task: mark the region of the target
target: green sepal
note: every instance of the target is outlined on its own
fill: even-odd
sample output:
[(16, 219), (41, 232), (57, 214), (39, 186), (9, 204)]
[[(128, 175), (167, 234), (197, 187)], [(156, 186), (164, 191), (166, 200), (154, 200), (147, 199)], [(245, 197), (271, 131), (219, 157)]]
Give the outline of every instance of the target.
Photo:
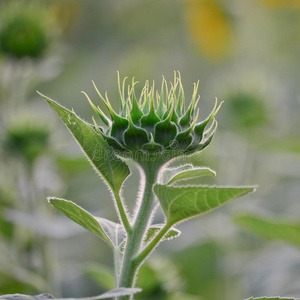
[(218, 125), (216, 121), (214, 121), (214, 122), (210, 128), (205, 134), (204, 132), (204, 140), (199, 144), (195, 147), (193, 142), (187, 149), (187, 153), (192, 153), (203, 150), (205, 148), (210, 144), (212, 140), (217, 129), (217, 125)]
[(116, 116), (113, 121), (109, 135), (121, 142), (124, 142), (124, 132), (128, 129), (129, 123), (127, 119), (117, 116)]
[(100, 108), (101, 107), (96, 107), (93, 103), (89, 97), (86, 93), (82, 91), (82, 92), (86, 97), (89, 103), (92, 108), (97, 114), (105, 125), (107, 126), (111, 126), (111, 120), (108, 118), (107, 117)]
[(120, 79), (120, 75), (118, 71), (117, 70), (118, 83), (118, 87), (120, 99), (120, 115), (121, 117), (125, 117), (126, 116), (126, 112), (125, 97), (125, 84), (127, 77), (124, 78), (122, 86), (122, 90), (121, 88)]
[(157, 124), (155, 127), (155, 133), (154, 138), (156, 143), (163, 145), (164, 147), (168, 147), (175, 138), (177, 134), (177, 127), (174, 123), (167, 120), (157, 123)]
[(149, 113), (150, 109), (150, 104), (149, 102), (151, 97), (152, 97), (151, 93), (152, 95), (152, 89), (149, 93), (149, 83), (147, 80), (145, 84), (144, 101), (142, 106), (142, 110), (144, 115)]
[[(136, 126), (138, 124), (140, 120), (143, 115), (143, 113), (139, 107), (137, 102), (135, 94), (134, 87), (132, 87), (132, 108), (130, 112), (130, 115), (131, 119)], [(134, 86), (134, 83), (133, 84)]]
[(92, 81), (94, 87), (96, 91), (103, 103), (105, 105), (111, 116), (111, 119), (114, 120), (119, 117), (118, 115), (113, 109), (108, 99), (107, 94), (106, 92), (105, 97), (107, 99), (104, 99), (104, 98), (99, 91), (94, 81)]
[(200, 123), (196, 124), (193, 130), (193, 140), (191, 145), (190, 146), (190, 147), (194, 147), (196, 146), (202, 141), (204, 133), (205, 128), (208, 122), (205, 120)]
[(178, 136), (177, 134), (176, 141), (178, 142), (178, 146), (180, 146), (177, 148), (184, 150), (192, 143), (193, 138), (194, 137), (190, 134), (184, 138), (183, 137), (183, 136), (179, 134)]
[(166, 218), (168, 224), (173, 225), (211, 210), (223, 204), (228, 201), (254, 191), (257, 188), (253, 186), (243, 187), (225, 187), (201, 186), (175, 187), (158, 184), (154, 186), (154, 191), (158, 198)]
[(176, 111), (174, 110), (172, 114), (172, 116), (171, 121), (175, 123), (176, 125), (178, 122), (179, 116), (178, 118)]
[(158, 103), (156, 111), (157, 116), (162, 120), (165, 112), (165, 108), (164, 99), (165, 98), (164, 93), (164, 86), (165, 86), (167, 90), (167, 86), (165, 78), (163, 78), (161, 89), (161, 93), (160, 94)]
[(174, 102), (173, 102), (169, 113), (166, 119), (156, 124), (154, 132), (154, 138), (155, 142), (160, 144), (166, 147), (170, 146), (171, 142), (175, 139), (178, 130), (176, 124), (171, 121), (173, 113)]
[(111, 120), (108, 118), (100, 108), (98, 105), (97, 110), (100, 113), (98, 114), (102, 121), (106, 126), (110, 127), (112, 124)]
[(187, 149), (188, 146), (192, 143), (193, 139), (193, 137), (191, 133), (193, 129), (193, 125), (192, 124), (189, 128), (184, 131), (179, 133), (176, 137), (175, 141), (179, 142), (178, 143), (178, 148), (181, 149)]
[(39, 93), (48, 103), (53, 110), (57, 113), (82, 148), (88, 159), (91, 162), (97, 173), (99, 172), (114, 192), (119, 192), (123, 183), (130, 173), (128, 166), (114, 154), (113, 150), (104, 139), (101, 134), (98, 134), (95, 130), (93, 126), (88, 124), (77, 116), (75, 113), (70, 111), (51, 99)]
[(191, 126), (191, 125), (194, 121), (193, 114), (194, 114), (196, 99), (196, 94), (198, 86), (198, 84), (194, 86), (194, 91), (193, 95), (192, 100), (185, 114), (180, 118), (179, 123), (180, 126), (182, 130), (184, 130)]
[(112, 148), (113, 146), (113, 149), (118, 151), (122, 152), (127, 150), (128, 152), (128, 149), (124, 147), (121, 143), (114, 138), (106, 135), (103, 135), (103, 137)]
[(181, 129), (184, 130), (190, 126), (193, 121), (191, 114), (191, 110), (189, 110), (191, 109), (187, 110), (185, 114), (180, 118), (179, 123)]
[(180, 80), (180, 83), (179, 92), (176, 108), (176, 112), (179, 118), (181, 118), (183, 115), (184, 107), (185, 103), (185, 99), (184, 92), (181, 82)]
[[(211, 112), (207, 118), (203, 121), (195, 125), (193, 132), (193, 134), (194, 138), (192, 143), (190, 146), (190, 148), (195, 147), (202, 141), (204, 134), (204, 132), (205, 128), (210, 121), (215, 117), (221, 106), (223, 102), (220, 103), (218, 107), (217, 104), (217, 100), (216, 98), (215, 104)], [(216, 129), (216, 127), (213, 133), (213, 135)], [(211, 127), (211, 128), (213, 127), (213, 123)]]
[(163, 148), (160, 144), (154, 142), (154, 139), (152, 134), (150, 132), (150, 142), (146, 144), (145, 143), (142, 147), (142, 150), (145, 151), (153, 153), (156, 152), (154, 153), (159, 153), (163, 152), (164, 149)]
[(141, 118), (141, 127), (145, 129), (145, 130), (149, 132), (154, 133), (154, 128), (157, 123), (160, 122), (160, 119), (155, 112), (153, 102), (150, 108), (150, 111), (145, 115)]
[(139, 127), (135, 126), (132, 122), (132, 120), (130, 120), (128, 129), (124, 132), (124, 142), (127, 147), (132, 150), (136, 150), (141, 149), (143, 145), (149, 143), (149, 139), (148, 134), (145, 130)]

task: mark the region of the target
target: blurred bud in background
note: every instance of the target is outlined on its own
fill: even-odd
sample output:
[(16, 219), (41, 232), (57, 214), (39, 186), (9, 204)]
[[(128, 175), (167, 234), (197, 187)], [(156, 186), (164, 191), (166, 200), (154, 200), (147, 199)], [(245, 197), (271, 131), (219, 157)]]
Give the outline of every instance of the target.
[(0, 5), (0, 53), (7, 56), (17, 59), (21, 59), (25, 57), (34, 59), (41, 58), (49, 51), (62, 35), (69, 33), (74, 26), (79, 15), (81, 7), (78, 1), (71, 0), (57, 1), (38, 1), (32, 0), (30, 1), (10, 1), (5, 4)]
[(25, 3), (23, 0), (18, 2), (11, 2), (6, 5), (2, 5), (1, 10), (0, 44), (0, 49), (3, 54), (15, 58), (20, 59), (25, 57), (38, 58), (43, 55), (51, 44), (51, 40), (54, 36), (53, 17), (49, 14), (48, 14), (45, 6), (40, 4), (38, 5), (33, 5), (33, 2)]
[(16, 156), (27, 162), (32, 165), (37, 158), (45, 152), (49, 144), (50, 130), (46, 124), (40, 118), (22, 113), (21, 115), (17, 115), (11, 119), (2, 138), (3, 148), (6, 154), (10, 156)]
[(233, 91), (225, 98), (226, 104), (226, 109), (227, 116), (225, 120), (229, 127), (242, 129), (240, 128), (257, 128), (266, 124), (268, 117), (268, 113), (266, 109), (266, 105), (264, 99), (257, 93), (245, 90), (236, 90), (238, 91)]
[(195, 43), (195, 45), (209, 60), (219, 60), (225, 57), (229, 54), (231, 45), (232, 35), (232, 29), (231, 18), (229, 14), (219, 1), (215, 0), (183, 0), (186, 7), (185, 12), (187, 24), (189, 32)]

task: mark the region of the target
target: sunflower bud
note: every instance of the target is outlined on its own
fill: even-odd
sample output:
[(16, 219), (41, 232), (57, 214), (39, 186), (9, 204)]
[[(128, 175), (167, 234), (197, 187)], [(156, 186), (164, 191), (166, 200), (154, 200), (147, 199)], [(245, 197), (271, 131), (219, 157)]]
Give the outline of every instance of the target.
[[(213, 109), (209, 115), (205, 120), (198, 122), (198, 112), (197, 105), (199, 98), (197, 94), (198, 88), (198, 83), (194, 84), (194, 88), (190, 104), (186, 108), (184, 90), (181, 81), (180, 74), (175, 73), (174, 82), (169, 85), (163, 77), (163, 79), (160, 91), (155, 91), (154, 84), (151, 86), (146, 82), (139, 97), (136, 96), (135, 89), (136, 83), (133, 78), (131, 85), (127, 85), (127, 93), (125, 93), (126, 77), (123, 81), (122, 86), (118, 75), (118, 83), (120, 99), (120, 109), (118, 113), (113, 109), (108, 98), (106, 93), (104, 98), (93, 82), (95, 88), (109, 115), (106, 115), (100, 107), (93, 104), (88, 95), (84, 93), (93, 109), (101, 119), (103, 126), (99, 126), (94, 119), (95, 130), (105, 139), (118, 155), (126, 157), (130, 154), (130, 158), (137, 160), (137, 154), (152, 157), (165, 156), (171, 159), (180, 155), (189, 154), (202, 150), (209, 145), (213, 137), (217, 127), (217, 123), (214, 117), (222, 104), (217, 105), (217, 99)], [(212, 125), (207, 129), (209, 122)]]
[(36, 159), (46, 151), (49, 145), (50, 130), (46, 124), (46, 123), (41, 120), (30, 115), (24, 115), (23, 111), (23, 115), (17, 114), (7, 126), (5, 134), (1, 135), (0, 140), (0, 144), (7, 155), (13, 156), (14, 155), (23, 159), (30, 164), (34, 163)]
[(29, 4), (15, 3), (17, 4), (4, 6), (3, 10), (0, 15), (1, 19), (0, 34), (0, 51), (4, 54), (17, 59), (21, 59), (25, 57), (34, 58), (38, 58), (42, 56), (50, 44), (50, 35), (52, 31), (50, 28), (49, 23), (51, 18), (43, 6), (39, 5), (36, 9), (33, 5)]

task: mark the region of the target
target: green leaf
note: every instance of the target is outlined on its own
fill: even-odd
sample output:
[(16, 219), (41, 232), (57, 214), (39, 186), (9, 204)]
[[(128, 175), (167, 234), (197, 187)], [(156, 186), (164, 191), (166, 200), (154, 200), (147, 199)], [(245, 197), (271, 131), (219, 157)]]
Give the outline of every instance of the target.
[(119, 192), (123, 183), (130, 173), (130, 171), (127, 165), (115, 155), (112, 149), (103, 138), (101, 135), (96, 132), (92, 126), (81, 119), (73, 112), (65, 108), (53, 100), (41, 94), (40, 94), (48, 103), (53, 110), (57, 113), (70, 131), (81, 147), (94, 168), (98, 172), (102, 175), (113, 191)]
[[(148, 230), (145, 238), (144, 242), (147, 242), (146, 243), (152, 240), (154, 237), (160, 230), (164, 225), (165, 224), (154, 224), (156, 225), (151, 225)], [(167, 233), (162, 240), (169, 240), (180, 236), (181, 232), (178, 230), (174, 228), (171, 228)]]
[(116, 297), (132, 295), (141, 291), (141, 289), (137, 288), (117, 288), (100, 295), (92, 297), (82, 298), (55, 298), (52, 296), (48, 294), (42, 294), (35, 296), (26, 295), (18, 294), (13, 294), (0, 296), (0, 300), (43, 300), (47, 299), (64, 300), (91, 300), (110, 299)]
[(165, 168), (163, 171), (163, 176), (162, 180), (163, 184), (167, 184), (171, 179), (171, 178), (175, 176), (181, 172), (187, 170), (192, 169), (195, 167), (191, 164), (185, 164), (175, 167)]
[(113, 243), (116, 248), (121, 246), (121, 245), (124, 241), (126, 238), (126, 232), (124, 228), (121, 224), (113, 222), (104, 218), (94, 217), (99, 223), (102, 227), (107, 235)]
[(235, 222), (245, 229), (250, 231), (253, 233), (265, 238), (273, 240), (281, 240), (294, 245), (300, 247), (300, 223), (293, 223), (285, 221), (271, 220), (263, 217), (252, 215), (241, 215), (234, 218)]
[(121, 231), (120, 227), (122, 227), (121, 225), (102, 218), (98, 218), (93, 216), (88, 212), (76, 204), (68, 200), (51, 197), (49, 197), (48, 200), (51, 204), (61, 212), (72, 220), (80, 225), (86, 229), (92, 232), (104, 240), (109, 246), (114, 247), (119, 246), (119, 240), (121, 240), (121, 235), (125, 235), (124, 230)]
[(299, 300), (299, 298), (295, 299), (297, 298), (281, 297), (262, 297), (254, 298), (252, 297), (245, 300)]
[(55, 299), (52, 295), (44, 293), (39, 295), (33, 296), (18, 294), (12, 294), (0, 296), (0, 299), (11, 300), (38, 300), (51, 299)]
[(111, 269), (110, 269), (106, 266), (98, 264), (94, 262), (92, 262), (87, 265), (84, 269), (85, 273), (92, 279), (102, 287), (105, 289), (113, 289), (115, 285), (114, 280), (114, 275)]
[(256, 187), (220, 187), (200, 186), (178, 187), (172, 187), (164, 185), (154, 185), (154, 191), (160, 202), (168, 223), (173, 225), (211, 210), (219, 206), (228, 201), (254, 191)]
[(200, 167), (196, 168), (185, 170), (177, 174), (170, 179), (167, 184), (169, 185), (175, 182), (183, 180), (186, 180), (203, 176), (215, 176), (216, 174), (216, 172), (209, 168), (205, 167)]

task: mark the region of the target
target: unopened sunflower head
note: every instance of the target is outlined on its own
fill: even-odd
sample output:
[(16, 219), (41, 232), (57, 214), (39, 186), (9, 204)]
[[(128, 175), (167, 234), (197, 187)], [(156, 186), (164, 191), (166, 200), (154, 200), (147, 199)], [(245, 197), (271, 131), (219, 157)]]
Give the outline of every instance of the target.
[[(135, 95), (135, 87), (136, 83), (133, 78), (131, 85), (126, 86), (126, 77), (123, 81), (122, 86), (118, 75), (118, 84), (120, 99), (120, 109), (118, 113), (113, 109), (108, 99), (107, 94), (103, 97), (93, 82), (95, 88), (98, 94), (109, 114), (108, 117), (99, 106), (95, 106), (86, 93), (84, 93), (93, 109), (101, 119), (103, 126), (99, 126), (94, 119), (95, 130), (104, 137), (110, 146), (121, 156), (138, 153), (150, 156), (167, 155), (172, 158), (185, 154), (190, 154), (202, 150), (209, 145), (213, 137), (217, 127), (217, 123), (214, 117), (222, 104), (217, 105), (217, 99), (212, 111), (206, 119), (200, 122), (197, 121), (199, 110), (197, 106), (199, 98), (197, 94), (198, 84), (194, 84), (194, 88), (191, 101), (187, 107), (185, 101), (184, 90), (181, 81), (180, 74), (174, 74), (174, 82), (168, 85), (164, 78), (159, 92), (154, 89), (154, 84), (151, 86), (146, 82), (139, 97)], [(211, 126), (207, 126), (210, 122)]]
[(7, 3), (1, 6), (0, 15), (0, 53), (16, 59), (28, 58), (35, 59), (42, 57), (50, 46), (51, 41), (55, 34), (55, 31), (53, 27), (53, 18), (46, 8), (44, 4), (40, 3), (35, 4), (31, 1), (26, 2), (24, 1), (7, 1)]

